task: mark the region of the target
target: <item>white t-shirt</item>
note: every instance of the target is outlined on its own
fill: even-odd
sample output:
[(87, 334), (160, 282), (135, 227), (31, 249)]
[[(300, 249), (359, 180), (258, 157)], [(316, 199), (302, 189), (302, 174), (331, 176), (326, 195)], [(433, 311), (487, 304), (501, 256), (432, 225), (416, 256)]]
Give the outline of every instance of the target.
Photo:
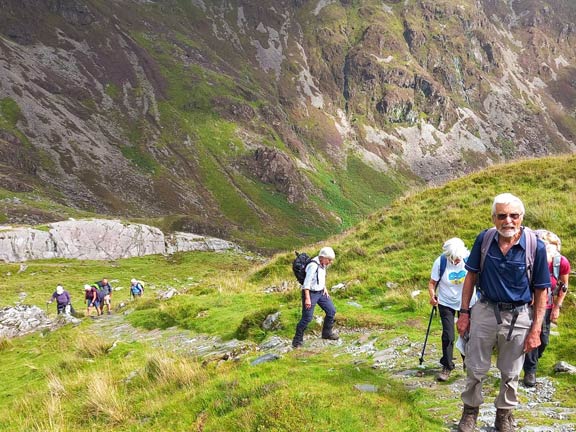
[[(465, 261), (461, 260), (458, 264), (452, 264), (448, 258), (446, 268), (437, 287), (436, 295), (437, 295), (439, 304), (449, 307), (455, 310), (459, 310), (461, 307), (461, 300), (463, 284), (467, 273), (465, 266)], [(431, 279), (435, 281), (439, 281), (440, 263), (441, 258), (439, 256), (434, 262), (431, 273)]]

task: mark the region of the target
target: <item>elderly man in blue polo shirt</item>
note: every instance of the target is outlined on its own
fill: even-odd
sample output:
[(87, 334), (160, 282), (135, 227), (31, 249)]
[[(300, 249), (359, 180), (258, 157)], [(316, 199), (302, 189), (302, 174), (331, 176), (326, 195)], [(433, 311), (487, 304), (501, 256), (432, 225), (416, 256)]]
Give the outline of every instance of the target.
[[(478, 235), (466, 265), (468, 271), (463, 288), (460, 314), (457, 323), (458, 333), (468, 341), (466, 348), (467, 381), (465, 390), (460, 395), (465, 406), (457, 430), (461, 432), (470, 432), (474, 430), (480, 406), (483, 402), (482, 384), (490, 367), (493, 348), (498, 347), (497, 366), (501, 373), (500, 391), (494, 403), (497, 410), (494, 427), (501, 432), (514, 431), (513, 409), (518, 403), (517, 393), (519, 377), (523, 367), (524, 355), (540, 345), (540, 335), (546, 304), (546, 293), (550, 283), (545, 244), (537, 239), (532, 231), (521, 226), (525, 210), (522, 201), (512, 194), (504, 193), (495, 197), (492, 208), (492, 220), (496, 230), (485, 230)], [(480, 299), (470, 310), (469, 306), (475, 284), (482, 295)], [(526, 268), (533, 258), (532, 268)], [(534, 254), (529, 256), (531, 244)], [(482, 244), (485, 236), (489, 242)], [(529, 306), (533, 299), (533, 308)]]

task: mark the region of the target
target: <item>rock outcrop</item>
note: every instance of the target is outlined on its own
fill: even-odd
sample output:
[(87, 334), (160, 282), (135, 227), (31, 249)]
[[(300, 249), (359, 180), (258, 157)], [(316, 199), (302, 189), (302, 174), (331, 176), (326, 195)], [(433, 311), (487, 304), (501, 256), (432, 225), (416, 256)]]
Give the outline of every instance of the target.
[(43, 310), (36, 306), (19, 305), (14, 307), (7, 307), (0, 310), (0, 340), (3, 338), (12, 338), (25, 335), (37, 331), (52, 329), (54, 325), (52, 321)]
[(235, 244), (221, 239), (186, 233), (175, 233), (167, 235), (157, 228), (142, 224), (126, 223), (116, 220), (107, 220), (93, 219), (91, 220), (72, 220), (48, 224), (46, 230), (34, 228), (19, 228), (0, 231), (0, 260), (7, 262), (20, 262), (29, 260), (59, 258), (93, 260), (110, 260), (155, 254), (168, 254), (187, 251), (219, 251), (237, 248)]

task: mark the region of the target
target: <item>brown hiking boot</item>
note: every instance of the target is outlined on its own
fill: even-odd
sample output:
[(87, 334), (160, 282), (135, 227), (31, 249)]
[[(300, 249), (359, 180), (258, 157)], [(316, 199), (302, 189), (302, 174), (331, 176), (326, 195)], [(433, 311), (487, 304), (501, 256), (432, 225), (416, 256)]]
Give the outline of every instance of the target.
[(476, 423), (479, 412), (479, 407), (475, 407), (464, 405), (462, 415), (460, 421), (458, 425), (458, 432), (473, 432), (475, 428)]
[(451, 370), (447, 369), (449, 368), (444, 367), (437, 377), (437, 381), (444, 382), (448, 380), (451, 373)]
[(333, 331), (332, 331), (329, 333), (323, 333), (322, 336), (323, 339), (332, 340), (338, 340), (339, 338), (339, 334)]
[(494, 426), (497, 431), (502, 432), (514, 432), (514, 420), (512, 414), (512, 409), (497, 409), (495, 422)]

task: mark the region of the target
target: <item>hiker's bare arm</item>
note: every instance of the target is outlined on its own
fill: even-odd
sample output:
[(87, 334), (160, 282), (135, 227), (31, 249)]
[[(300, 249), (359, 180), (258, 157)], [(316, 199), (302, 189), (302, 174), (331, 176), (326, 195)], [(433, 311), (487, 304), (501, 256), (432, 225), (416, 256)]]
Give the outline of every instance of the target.
[(437, 281), (430, 279), (429, 282), (428, 287), (430, 299), (430, 304), (434, 306), (438, 305), (438, 301), (435, 293)]
[[(466, 276), (464, 283), (462, 292), (461, 309), (465, 310), (469, 309), (470, 302), (474, 291), (474, 287), (476, 283), (477, 277), (477, 273), (471, 272), (469, 271)], [(470, 322), (470, 315), (462, 313), (459, 316), (457, 323), (457, 329), (460, 336), (464, 337), (465, 333), (469, 330)]]
[(553, 308), (551, 314), (551, 321), (556, 322), (559, 316), (562, 305), (567, 292), (568, 285), (569, 273), (564, 275), (560, 275), (559, 279), (559, 288), (557, 297)]
[(545, 312), (547, 296), (547, 289), (536, 289), (534, 293), (534, 300), (533, 307), (534, 317), (533, 322), (524, 344), (524, 351), (529, 352), (541, 345), (540, 337), (543, 320)]

